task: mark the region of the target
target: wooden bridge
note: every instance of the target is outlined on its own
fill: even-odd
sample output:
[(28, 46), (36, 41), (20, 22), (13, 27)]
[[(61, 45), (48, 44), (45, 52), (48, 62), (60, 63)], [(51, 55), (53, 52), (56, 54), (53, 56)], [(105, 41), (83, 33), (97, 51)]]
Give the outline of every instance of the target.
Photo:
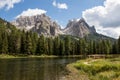
[(105, 55), (100, 55), (96, 54), (94, 55), (88, 55), (88, 58), (95, 58), (93, 59), (105, 58), (107, 56)]

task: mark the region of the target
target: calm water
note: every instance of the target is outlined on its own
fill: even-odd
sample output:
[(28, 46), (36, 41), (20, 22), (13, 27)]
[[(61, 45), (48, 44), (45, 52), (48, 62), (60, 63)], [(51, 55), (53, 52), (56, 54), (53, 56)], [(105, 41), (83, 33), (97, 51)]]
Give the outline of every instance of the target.
[(24, 58), (20, 59), (6, 59), (0, 60), (0, 80), (64, 80), (62, 79), (61, 79), (67, 72), (65, 68), (66, 64), (73, 62), (79, 59), (77, 58), (27, 58), (23, 59)]

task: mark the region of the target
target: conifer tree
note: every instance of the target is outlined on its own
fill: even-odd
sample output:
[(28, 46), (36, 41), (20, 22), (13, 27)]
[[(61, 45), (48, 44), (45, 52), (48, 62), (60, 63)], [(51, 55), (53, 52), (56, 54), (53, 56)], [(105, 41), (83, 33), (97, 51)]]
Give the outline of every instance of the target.
[(65, 52), (65, 45), (63, 40), (60, 40), (60, 54), (58, 55), (63, 56)]
[(38, 40), (37, 47), (36, 51), (38, 55), (45, 54), (46, 53), (45, 50), (45, 39), (43, 35), (40, 35), (40, 38)]
[(1, 51), (3, 54), (8, 53), (8, 37), (6, 32), (5, 31), (2, 35), (2, 40)]
[(53, 53), (53, 42), (52, 38), (48, 38), (48, 55), (52, 55)]
[(21, 36), (21, 41), (20, 52), (23, 54), (25, 54), (26, 50), (26, 35), (24, 30), (23, 29)]
[(32, 44), (32, 54), (35, 55), (37, 46), (38, 38), (38, 34), (36, 33), (30, 32), (31, 39), (32, 41), (31, 40)]
[(77, 41), (72, 41), (70, 46), (71, 50), (70, 51), (70, 55), (78, 55), (79, 54), (78, 51), (78, 46)]
[[(2, 46), (2, 34), (0, 30), (0, 55), (2, 52), (1, 53)], [(1, 29), (1, 28), (0, 27), (0, 29)]]
[(59, 51), (60, 47), (60, 41), (59, 37), (56, 37), (54, 40), (54, 49), (55, 53), (54, 51), (55, 55), (59, 55), (60, 53), (60, 49)]
[(83, 52), (82, 44), (82, 41), (83, 40), (79, 39), (78, 44), (78, 52), (81, 56)]
[(71, 45), (70, 37), (68, 36), (66, 37), (65, 38), (65, 54), (68, 55), (70, 54), (70, 45), (71, 47), (70, 43)]
[(93, 41), (91, 39), (89, 47), (89, 54), (93, 54), (94, 53), (93, 50)]
[(32, 45), (32, 40), (29, 33), (27, 31), (26, 38), (26, 51), (24, 51), (28, 54), (31, 54), (32, 52), (32, 48), (33, 50)]
[(118, 54), (120, 54), (120, 37), (119, 35), (118, 42)]
[(93, 41), (93, 54), (96, 54), (97, 52), (97, 50), (96, 41)]
[(119, 53), (118, 48), (118, 42), (114, 42), (114, 43), (112, 47), (112, 54), (118, 54)]

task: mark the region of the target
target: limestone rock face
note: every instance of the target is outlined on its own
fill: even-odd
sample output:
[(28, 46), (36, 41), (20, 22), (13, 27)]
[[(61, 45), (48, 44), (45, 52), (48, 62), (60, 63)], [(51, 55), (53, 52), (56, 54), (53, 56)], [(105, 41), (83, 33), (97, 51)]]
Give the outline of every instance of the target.
[(62, 34), (62, 32), (59, 25), (55, 22), (50, 19), (49, 17), (44, 14), (40, 14), (42, 15), (28, 16), (22, 16), (18, 18), (14, 21), (11, 23), (16, 26), (18, 27), (16, 28), (23, 29), (26, 31), (31, 31), (39, 33), (37, 34), (42, 34), (46, 36), (56, 36), (60, 34)]
[(89, 34), (97, 33), (96, 32), (96, 31), (94, 27), (90, 27), (85, 21), (83, 18), (82, 19), (70, 20), (68, 24), (67, 25), (67, 26), (63, 31), (65, 34), (79, 37), (83, 38), (85, 36)]
[(43, 35), (48, 37), (62, 35), (62, 34), (66, 35), (70, 35), (75, 36), (82, 38), (87, 35), (89, 34), (93, 34), (97, 32), (96, 31), (94, 27), (95, 26), (91, 27), (89, 26), (83, 18), (79, 19), (70, 20), (67, 25), (65, 29), (61, 29), (61, 28), (58, 24), (57, 22), (51, 20), (50, 17), (49, 17), (44, 14), (40, 14), (42, 15), (28, 16), (21, 16), (11, 23), (14, 25), (18, 27), (17, 28), (22, 30), (24, 29), (26, 31), (31, 31), (36, 32), (40, 35), (43, 34)]

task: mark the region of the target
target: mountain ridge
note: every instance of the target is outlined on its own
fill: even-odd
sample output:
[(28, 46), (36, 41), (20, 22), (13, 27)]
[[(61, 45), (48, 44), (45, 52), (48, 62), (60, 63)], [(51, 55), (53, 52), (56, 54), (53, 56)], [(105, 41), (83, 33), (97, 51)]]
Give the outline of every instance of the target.
[(30, 31), (28, 30), (35, 32), (39, 33), (37, 34), (42, 34), (49, 37), (50, 36), (57, 36), (60, 32), (62, 35), (62, 32), (60, 31), (60, 27), (56, 22), (51, 20), (49, 17), (44, 14), (40, 14), (42, 15), (29, 16), (31, 17), (26, 16), (22, 17), (22, 16), (18, 18), (14, 21), (11, 23), (16, 26), (17, 26), (18, 29), (23, 29), (27, 31)]
[[(86, 22), (84, 18), (78, 19), (69, 20), (68, 24), (67, 25), (64, 29), (61, 29), (61, 27), (57, 22), (53, 21), (50, 17), (45, 14), (41, 14), (41, 15), (30, 16), (26, 16), (22, 17), (22, 16), (16, 19), (15, 21), (11, 22), (13, 25), (17, 26), (18, 29), (23, 29), (27, 31), (31, 31), (36, 32), (40, 35), (42, 34), (48, 37), (52, 37), (60, 35), (69, 35), (81, 38), (91, 35), (93, 36), (97, 34), (98, 36), (104, 38), (100, 35), (102, 34), (97, 33), (95, 27), (96, 26), (89, 26), (87, 22)], [(112, 37), (107, 37), (110, 38)], [(105, 39), (105, 36), (104, 37)]]
[(82, 38), (83, 37), (89, 34), (93, 34), (97, 32), (96, 31), (94, 27), (90, 27), (82, 17), (81, 19), (77, 20), (79, 19), (75, 20), (70, 20), (67, 25), (68, 26), (64, 29), (64, 33), (66, 33), (68, 35), (77, 36)]

